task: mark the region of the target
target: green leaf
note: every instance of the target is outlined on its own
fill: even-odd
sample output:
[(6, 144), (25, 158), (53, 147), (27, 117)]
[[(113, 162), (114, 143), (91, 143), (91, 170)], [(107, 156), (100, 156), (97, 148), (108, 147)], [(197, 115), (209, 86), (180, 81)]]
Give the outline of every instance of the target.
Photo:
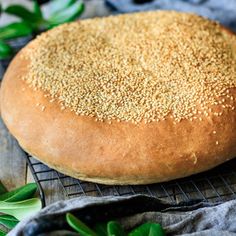
[(36, 16), (40, 19), (43, 17), (42, 12), (40, 6), (37, 1), (38, 0), (34, 0), (33, 3), (33, 11)]
[(20, 5), (16, 4), (13, 5), (11, 5), (4, 10), (5, 12), (9, 14), (14, 15), (22, 19), (27, 22), (31, 23), (39, 21), (42, 18), (38, 15), (33, 13), (26, 8)]
[(0, 182), (0, 194), (6, 193), (7, 191), (7, 190), (4, 185), (3, 185), (1, 181)]
[(67, 223), (76, 231), (82, 236), (97, 236), (97, 234), (85, 224), (73, 215), (71, 213), (67, 213), (66, 216)]
[(107, 228), (107, 232), (108, 236), (125, 236), (125, 233), (121, 226), (118, 222), (114, 221), (110, 221), (109, 223), (108, 221)]
[(62, 0), (64, 1), (58, 0), (53, 0), (49, 3), (50, 5), (50, 11), (51, 15), (56, 13), (70, 6), (76, 2), (78, 0)]
[[(9, 45), (2, 41), (0, 41), (0, 59), (4, 59), (10, 57), (10, 56), (12, 53), (12, 49)], [(1, 191), (4, 191), (2, 187), (1, 185)]]
[(150, 228), (149, 236), (164, 236), (165, 234), (164, 230), (163, 229), (160, 224), (152, 224), (152, 226)]
[(7, 234), (8, 233), (0, 229), (0, 236), (6, 236)]
[(165, 235), (164, 231), (161, 226), (160, 224), (152, 223), (146, 223), (136, 228), (128, 234), (130, 235), (128, 236), (163, 236)]
[(96, 224), (94, 229), (99, 236), (107, 236), (107, 224), (105, 223), (98, 223)]
[(2, 27), (0, 27), (0, 39), (5, 39), (3, 40), (10, 39), (25, 36), (26, 36), (32, 33), (32, 30), (29, 25), (24, 22), (18, 22), (16, 23), (12, 23), (6, 26)]
[(78, 1), (72, 5), (67, 8), (56, 13), (49, 17), (48, 22), (53, 26), (57, 25), (74, 20), (76, 18), (83, 12), (84, 8), (84, 4), (82, 2)]
[(15, 227), (18, 223), (19, 222), (15, 217), (8, 215), (0, 215), (0, 224), (4, 225), (6, 228), (11, 229)]
[(40, 210), (41, 208), (41, 202), (40, 200), (36, 198), (32, 198), (32, 199), (16, 202), (8, 202), (0, 201), (0, 212), (6, 214), (10, 215), (15, 217), (16, 219), (21, 220), (34, 214)]
[(37, 190), (37, 185), (34, 183), (30, 183), (26, 185), (9, 192), (5, 193), (1, 195), (0, 196), (0, 201), (12, 202), (17, 201), (22, 201), (30, 198), (34, 196), (34, 195)]

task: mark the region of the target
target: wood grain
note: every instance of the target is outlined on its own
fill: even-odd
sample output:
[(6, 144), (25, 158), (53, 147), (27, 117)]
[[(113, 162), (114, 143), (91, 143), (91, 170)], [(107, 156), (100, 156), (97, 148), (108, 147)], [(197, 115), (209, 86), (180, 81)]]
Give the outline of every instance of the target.
[(26, 183), (26, 175), (27, 171), (26, 168), (26, 164), (22, 150), (19, 147), (16, 141), (12, 137), (7, 130), (1, 119), (0, 120), (0, 179), (5, 186), (9, 189), (11, 189), (17, 187)]

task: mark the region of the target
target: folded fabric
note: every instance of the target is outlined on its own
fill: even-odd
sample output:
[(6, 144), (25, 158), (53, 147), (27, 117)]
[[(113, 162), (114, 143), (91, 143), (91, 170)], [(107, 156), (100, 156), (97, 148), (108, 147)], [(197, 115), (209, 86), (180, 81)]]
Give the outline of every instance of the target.
[(119, 197), (82, 197), (64, 201), (60, 201), (45, 208), (32, 218), (25, 220), (18, 224), (16, 228), (8, 234), (10, 236), (22, 236), (65, 235), (73, 235), (70, 228), (65, 220), (65, 216), (66, 212), (71, 212), (87, 224), (92, 224), (96, 222), (106, 222), (115, 219), (119, 221), (127, 231), (138, 225), (148, 221), (160, 223), (164, 228), (168, 235), (178, 235), (205, 236), (212, 235), (216, 236), (229, 235), (236, 235), (236, 200), (229, 201), (221, 204), (214, 204), (203, 202), (195, 204), (190, 203), (186, 204), (172, 205), (158, 199), (141, 195), (135, 195), (137, 196)]
[(116, 11), (122, 13), (140, 11), (144, 11), (160, 9), (167, 10), (172, 10), (188, 12), (192, 12), (205, 17), (218, 21), (222, 24), (236, 32), (236, 0), (173, 0), (156, 0), (141, 4), (136, 4), (134, 0), (106, 0), (106, 3), (110, 6)]

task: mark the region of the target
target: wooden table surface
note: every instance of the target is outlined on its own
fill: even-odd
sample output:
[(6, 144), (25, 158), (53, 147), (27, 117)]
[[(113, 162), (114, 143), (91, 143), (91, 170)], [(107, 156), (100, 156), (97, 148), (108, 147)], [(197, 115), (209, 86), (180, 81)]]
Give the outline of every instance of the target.
[(28, 173), (28, 169), (26, 165), (26, 163), (23, 152), (22, 151), (18, 145), (15, 139), (10, 135), (3, 122), (1, 118), (0, 121), (0, 179), (3, 184), (9, 189), (11, 189), (27, 183), (32, 181), (32, 176)]

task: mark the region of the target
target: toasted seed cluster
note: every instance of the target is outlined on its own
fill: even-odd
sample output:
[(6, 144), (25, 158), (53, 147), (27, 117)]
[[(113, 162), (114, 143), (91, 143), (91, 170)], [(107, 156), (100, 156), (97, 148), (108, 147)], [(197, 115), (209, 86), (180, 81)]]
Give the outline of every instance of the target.
[(221, 115), (225, 109), (235, 109), (229, 101), (236, 99), (228, 92), (231, 88), (236, 87), (236, 37), (225, 32), (219, 24), (207, 20), (201, 17), (191, 14), (171, 12), (146, 12), (85, 20), (60, 26), (39, 36), (25, 51), (24, 55), (30, 61), (28, 72), (24, 79), (35, 89), (40, 89), (50, 96), (51, 102), (59, 101), (62, 109), (69, 108), (78, 115), (90, 116), (97, 120), (102, 121), (106, 120), (127, 121), (135, 123), (142, 122), (149, 122), (163, 120), (168, 116), (173, 118), (174, 122), (183, 119), (201, 119), (211, 113), (217, 116)]

